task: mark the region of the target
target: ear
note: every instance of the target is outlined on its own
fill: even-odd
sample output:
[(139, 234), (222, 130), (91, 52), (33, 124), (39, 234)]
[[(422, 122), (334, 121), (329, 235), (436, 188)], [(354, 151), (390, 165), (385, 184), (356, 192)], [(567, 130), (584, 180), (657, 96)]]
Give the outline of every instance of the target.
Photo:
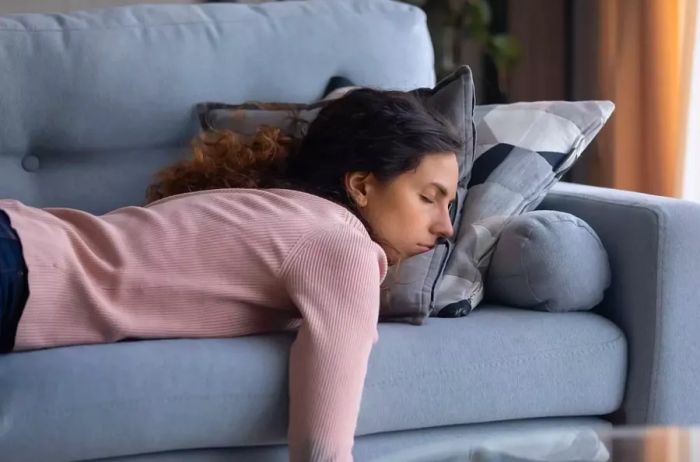
[(368, 202), (368, 195), (372, 188), (373, 184), (373, 175), (369, 172), (350, 172), (345, 175), (344, 183), (347, 193), (357, 206), (361, 208), (366, 206)]

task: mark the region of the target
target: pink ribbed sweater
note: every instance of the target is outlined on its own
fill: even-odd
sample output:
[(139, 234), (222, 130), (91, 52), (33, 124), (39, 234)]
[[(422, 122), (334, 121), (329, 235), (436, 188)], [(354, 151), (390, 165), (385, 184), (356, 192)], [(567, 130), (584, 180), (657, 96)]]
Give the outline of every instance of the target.
[(172, 196), (142, 207), (125, 207), (100, 216), (65, 208), (32, 208), (13, 200), (0, 200), (0, 208), (7, 213), (21, 240), (29, 274), (30, 295), (17, 329), (16, 351), (67, 345), (110, 342), (126, 338), (205, 337), (228, 337), (254, 334), (300, 327), (290, 355), (290, 418), (288, 434), (291, 460), (352, 460), (351, 452), (370, 349), (377, 338), (380, 286), (387, 269), (386, 256), (356, 217), (339, 205), (313, 195), (285, 189), (219, 189)]

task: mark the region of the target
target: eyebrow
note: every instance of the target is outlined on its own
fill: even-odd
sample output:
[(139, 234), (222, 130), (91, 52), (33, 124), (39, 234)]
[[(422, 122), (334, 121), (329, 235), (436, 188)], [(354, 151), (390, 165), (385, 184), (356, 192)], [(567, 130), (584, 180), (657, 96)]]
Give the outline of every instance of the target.
[[(436, 187), (442, 195), (447, 197), (448, 195), (446, 188), (442, 185), (436, 182), (432, 182), (430, 185)], [(456, 200), (455, 196), (454, 198), (453, 196), (452, 200)]]

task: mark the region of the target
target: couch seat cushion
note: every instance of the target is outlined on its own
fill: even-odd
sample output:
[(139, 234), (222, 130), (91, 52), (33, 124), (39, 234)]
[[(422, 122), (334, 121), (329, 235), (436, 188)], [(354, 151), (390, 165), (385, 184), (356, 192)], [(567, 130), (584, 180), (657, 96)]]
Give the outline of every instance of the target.
[[(287, 413), (287, 359), (293, 333), (225, 339), (187, 339), (131, 341), (107, 345), (88, 345), (0, 355), (0, 453), (13, 455), (18, 460), (72, 460), (192, 448), (256, 445), (284, 442)], [(619, 328), (594, 313), (545, 313), (485, 305), (467, 317), (450, 319), (432, 318), (422, 327), (396, 323), (381, 323), (379, 341), (372, 352), (357, 432), (363, 434), (447, 425), (555, 416), (602, 415), (613, 411), (621, 404), (626, 374), (626, 342)]]

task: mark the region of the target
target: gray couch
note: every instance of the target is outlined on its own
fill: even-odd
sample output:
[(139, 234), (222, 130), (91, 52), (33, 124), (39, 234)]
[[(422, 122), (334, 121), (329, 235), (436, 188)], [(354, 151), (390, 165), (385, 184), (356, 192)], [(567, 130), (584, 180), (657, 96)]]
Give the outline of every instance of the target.
[[(197, 131), (192, 104), (201, 101), (240, 101), (250, 99), (305, 102), (318, 98), (331, 75), (345, 74), (358, 84), (403, 89), (434, 85), (433, 53), (423, 14), (418, 8), (387, 1), (276, 2), (259, 6), (231, 5), (125, 7), (55, 16), (35, 15), (0, 17), (0, 195), (38, 206), (70, 206), (98, 213), (141, 202), (152, 172), (186, 154), (188, 141)], [(610, 255), (614, 281), (603, 304), (593, 312), (553, 314), (486, 305), (462, 319), (431, 319), (424, 325), (380, 324), (380, 341), (372, 352), (358, 426), (354, 457), (361, 461), (417, 450), (426, 445), (468, 445), (491, 437), (547, 428), (576, 428), (607, 423), (650, 424), (700, 424), (700, 400), (695, 385), (700, 379), (700, 343), (694, 332), (700, 324), (700, 240), (696, 239), (700, 206), (681, 201), (612, 190), (561, 184), (548, 196), (542, 207), (575, 213), (596, 228)], [(184, 339), (133, 341), (0, 355), (0, 461), (32, 462), (87, 460), (149, 461), (286, 460), (287, 356), (293, 335), (279, 334), (228, 339)]]

